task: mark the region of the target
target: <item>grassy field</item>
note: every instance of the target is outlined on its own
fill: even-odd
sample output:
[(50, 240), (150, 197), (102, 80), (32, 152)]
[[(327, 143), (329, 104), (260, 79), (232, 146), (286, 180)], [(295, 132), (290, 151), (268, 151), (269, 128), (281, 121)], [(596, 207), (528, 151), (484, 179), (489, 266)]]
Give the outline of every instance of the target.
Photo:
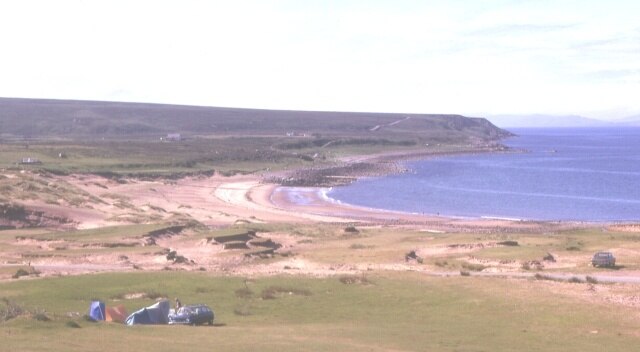
[[(308, 351), (377, 351), (396, 350), (419, 351), (602, 351), (626, 351), (638, 342), (637, 328), (639, 321), (637, 314), (629, 314), (622, 308), (612, 308), (551, 294), (543, 287), (548, 283), (529, 281), (515, 286), (498, 279), (466, 278), (429, 278), (416, 274), (373, 275), (365, 277), (366, 283), (344, 284), (338, 277), (321, 279), (290, 277), (274, 277), (249, 280), (183, 273), (142, 273), (138, 274), (107, 274), (20, 281), (0, 284), (0, 297), (15, 303), (30, 311), (44, 312), (52, 321), (38, 321), (28, 314), (0, 323), (4, 351), (84, 351), (90, 348), (97, 351), (122, 350), (168, 351), (188, 349), (195, 351), (219, 350)], [(216, 327), (126, 326), (115, 324), (90, 323), (69, 313), (86, 313), (90, 299), (99, 298), (109, 304), (124, 304), (129, 312), (154, 302), (150, 299), (121, 299), (127, 293), (147, 293), (179, 298), (184, 302), (209, 304), (216, 312)], [(68, 327), (69, 321), (76, 321), (81, 328)]]

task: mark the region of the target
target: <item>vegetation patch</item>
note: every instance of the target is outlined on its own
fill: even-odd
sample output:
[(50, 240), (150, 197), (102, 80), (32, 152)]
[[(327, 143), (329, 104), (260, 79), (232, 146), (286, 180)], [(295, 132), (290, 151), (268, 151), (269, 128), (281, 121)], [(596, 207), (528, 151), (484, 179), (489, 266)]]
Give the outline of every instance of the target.
[(235, 290), (235, 293), (236, 297), (246, 299), (253, 297), (254, 293), (250, 288), (246, 287), (243, 288)]
[(289, 296), (311, 296), (312, 294), (310, 290), (278, 286), (270, 286), (262, 290), (261, 294), (261, 298), (264, 300), (276, 299), (277, 298)]
[(482, 264), (477, 264), (465, 262), (463, 262), (461, 266), (465, 269), (471, 271), (481, 271), (487, 268), (488, 267)]
[(339, 280), (341, 283), (349, 285), (358, 284), (363, 284), (367, 285), (372, 284), (374, 283), (368, 279), (365, 275), (346, 275), (340, 277)]
[(367, 245), (356, 243), (349, 245), (350, 250), (351, 249), (357, 250), (362, 249), (371, 249), (376, 247), (373, 245)]
[(352, 226), (347, 226), (349, 227), (345, 227), (344, 230), (345, 233), (349, 233), (353, 234), (355, 233), (359, 233), (359, 231), (356, 227)]
[(25, 311), (23, 307), (15, 302), (6, 298), (2, 298), (0, 301), (2, 304), (0, 307), (0, 322), (7, 321), (15, 318), (25, 313)]
[(505, 240), (507, 241), (502, 241), (497, 243), (498, 245), (507, 246), (519, 246), (519, 243), (517, 241), (511, 240)]
[(16, 273), (12, 275), (12, 278), (17, 279), (24, 276), (30, 276), (32, 275), (37, 276), (41, 273), (32, 267), (27, 267), (29, 268), (19, 268), (16, 272)]
[(67, 321), (65, 324), (66, 327), (73, 328), (81, 328), (81, 327), (77, 322), (73, 321)]

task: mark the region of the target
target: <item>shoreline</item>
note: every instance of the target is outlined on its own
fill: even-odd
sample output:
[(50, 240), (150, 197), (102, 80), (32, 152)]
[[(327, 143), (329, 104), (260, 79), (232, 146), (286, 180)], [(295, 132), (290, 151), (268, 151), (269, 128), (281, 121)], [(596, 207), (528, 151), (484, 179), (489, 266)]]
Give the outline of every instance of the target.
[[(399, 224), (420, 223), (424, 222), (452, 225), (470, 225), (474, 226), (494, 224), (500, 227), (517, 228), (525, 227), (530, 228), (532, 224), (542, 227), (569, 227), (622, 226), (639, 222), (631, 220), (606, 220), (598, 221), (582, 220), (530, 219), (488, 215), (470, 216), (461, 216), (426, 213), (414, 213), (406, 211), (375, 208), (346, 203), (330, 197), (326, 193), (328, 189), (344, 186), (363, 178), (374, 177), (382, 177), (407, 171), (406, 162), (446, 156), (482, 154), (489, 153), (519, 153), (524, 151), (498, 145), (485, 149), (470, 150), (436, 153), (419, 151), (397, 152), (343, 158), (345, 165), (314, 170), (325, 178), (339, 179), (339, 182), (329, 183), (323, 182), (317, 184), (306, 182), (299, 184), (295, 182), (274, 182), (273, 178), (265, 178), (263, 181), (274, 185), (267, 201), (276, 208), (298, 213), (303, 212), (309, 212), (316, 215), (326, 215), (351, 218), (355, 220), (372, 220), (376, 222)], [(358, 172), (358, 168), (351, 168), (352, 174), (331, 173), (331, 171), (342, 171), (350, 166), (363, 164), (364, 162), (377, 172)], [(292, 170), (289, 175), (310, 170)]]
[(501, 144), (490, 144), (476, 148), (445, 151), (426, 150), (416, 150), (398, 151), (368, 155), (361, 155), (344, 157), (338, 160), (339, 164), (316, 167), (294, 169), (289, 171), (262, 175), (264, 182), (278, 184), (282, 186), (299, 187), (334, 187), (347, 185), (365, 177), (380, 177), (407, 172), (406, 162), (446, 156), (482, 154), (489, 153), (515, 153), (523, 151), (509, 148)]

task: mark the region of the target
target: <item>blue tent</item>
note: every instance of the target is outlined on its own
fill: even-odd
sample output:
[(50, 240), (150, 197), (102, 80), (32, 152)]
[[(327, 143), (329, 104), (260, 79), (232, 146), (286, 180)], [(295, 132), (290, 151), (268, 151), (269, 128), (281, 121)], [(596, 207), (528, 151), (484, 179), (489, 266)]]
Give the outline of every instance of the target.
[(105, 305), (103, 302), (99, 301), (92, 301), (90, 305), (89, 314), (89, 316), (92, 320), (97, 321), (104, 321), (105, 319)]
[(146, 324), (168, 324), (168, 316), (170, 308), (170, 303), (166, 300), (162, 300), (149, 307), (143, 308), (133, 313), (127, 317), (125, 322), (127, 325)]

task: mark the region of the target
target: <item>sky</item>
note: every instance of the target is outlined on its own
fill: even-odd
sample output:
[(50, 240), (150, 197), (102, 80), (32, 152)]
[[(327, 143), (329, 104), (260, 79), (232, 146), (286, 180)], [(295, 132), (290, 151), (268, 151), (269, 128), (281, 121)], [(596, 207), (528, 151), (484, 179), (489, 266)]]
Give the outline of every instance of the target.
[(124, 0), (96, 1), (74, 0), (0, 0), (0, 97), (14, 97), (122, 101), (272, 109), (428, 113), (454, 113), (476, 116), (503, 114), (573, 114), (602, 119), (616, 119), (640, 113), (640, 0), (552, 0), (348, 1), (268, 1)]

